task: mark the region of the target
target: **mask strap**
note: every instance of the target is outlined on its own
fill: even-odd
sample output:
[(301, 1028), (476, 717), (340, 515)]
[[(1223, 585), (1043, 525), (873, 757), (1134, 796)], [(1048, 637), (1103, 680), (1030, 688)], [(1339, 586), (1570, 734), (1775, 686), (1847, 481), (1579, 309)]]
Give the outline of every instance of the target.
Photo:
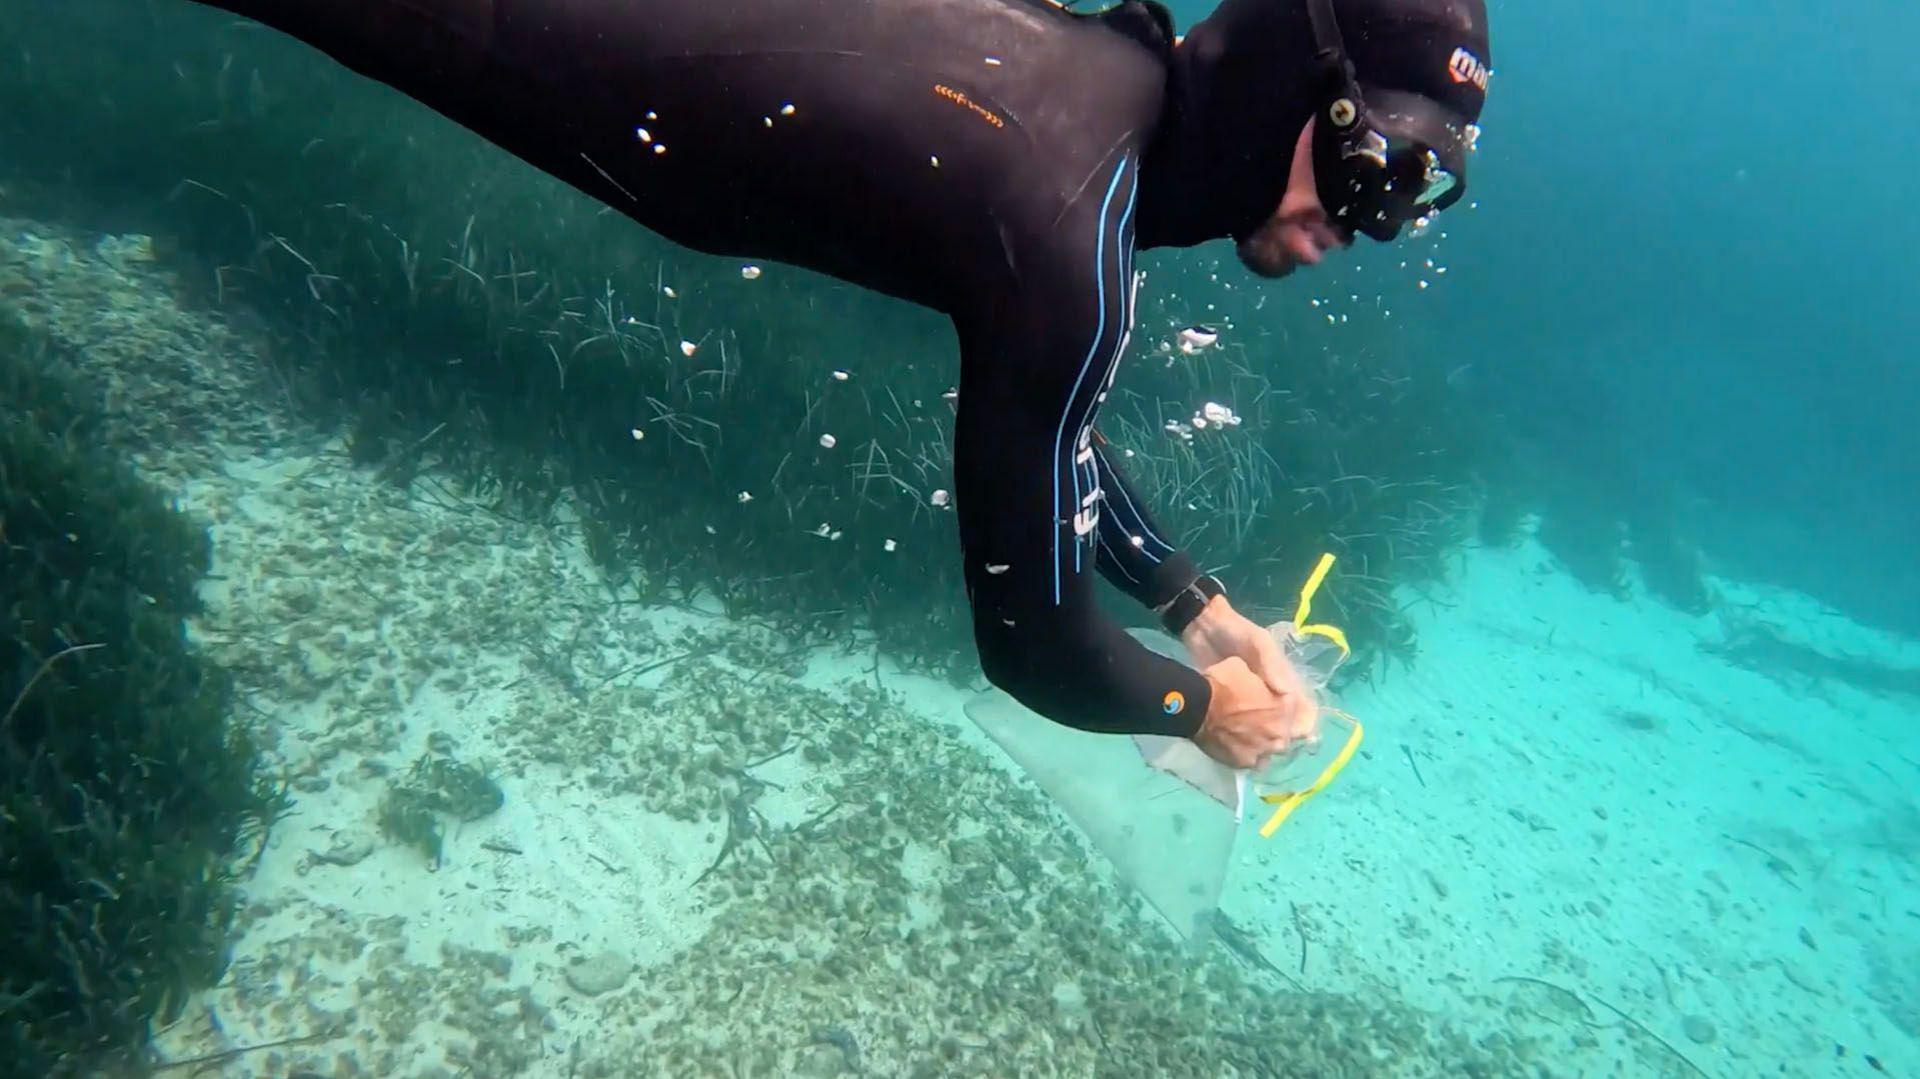
[(1339, 84), (1337, 93), (1352, 100), (1358, 112), (1362, 102), (1354, 66), (1344, 46), (1344, 42), (1332, 4), (1332, 0), (1308, 0), (1308, 8), (1315, 40), (1317, 57)]

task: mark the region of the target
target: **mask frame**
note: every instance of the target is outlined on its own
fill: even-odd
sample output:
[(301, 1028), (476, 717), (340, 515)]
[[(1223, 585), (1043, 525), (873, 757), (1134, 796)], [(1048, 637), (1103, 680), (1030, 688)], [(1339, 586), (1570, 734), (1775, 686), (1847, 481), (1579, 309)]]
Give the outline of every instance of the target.
[(1316, 57), (1324, 71), (1326, 87), (1316, 118), (1312, 150), (1315, 180), (1332, 221), (1384, 243), (1395, 239), (1406, 224), (1455, 205), (1466, 191), (1466, 160), (1478, 135), (1478, 127), (1424, 95), (1363, 85), (1346, 50), (1330, 0), (1307, 0), (1316, 42)]

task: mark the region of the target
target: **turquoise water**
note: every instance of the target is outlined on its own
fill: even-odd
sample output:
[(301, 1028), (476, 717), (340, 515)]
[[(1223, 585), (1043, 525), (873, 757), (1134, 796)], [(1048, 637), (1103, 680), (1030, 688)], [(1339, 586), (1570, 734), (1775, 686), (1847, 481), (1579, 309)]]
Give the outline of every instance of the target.
[(1909, 416), (1919, 392), (1901, 303), (1920, 227), (1902, 205), (1906, 184), (1895, 171), (1863, 165), (1863, 146), (1904, 153), (1920, 107), (1920, 81), (1902, 57), (1917, 20), (1911, 5), (1872, 2), (1833, 18), (1790, 4), (1613, 5), (1595, 26), (1572, 32), (1586, 9), (1557, 3), (1495, 6), (1501, 90), (1491, 95), (1484, 171), (1501, 196), (1483, 201), (1484, 225), (1461, 232), (1451, 254), (1456, 278), (1433, 325), (1437, 339), (1475, 350), (1484, 401), (1590, 468), (1672, 478), (1700, 502), (1715, 557), (1743, 574), (1805, 589), (1880, 623), (1913, 633), (1920, 602), (1907, 540), (1916, 533), (1916, 448)]
[[(708, 258), (679, 249), (299, 45), (187, 2), (0, 3), (0, 289), (3, 444), (5, 848), (0, 1043), (23, 1074), (499, 1076), (752, 1075), (1910, 1075), (1920, 1070), (1920, 588), (1910, 286), (1916, 227), (1902, 200), (1917, 125), (1910, 8), (1644, 7), (1494, 6), (1496, 72), (1472, 199), (1429, 233), (1273, 284), (1247, 276), (1227, 245), (1145, 254), (1135, 337), (1101, 426), (1171, 525), (1262, 625), (1293, 615), (1299, 584), (1322, 550), (1339, 555), (1313, 615), (1348, 628), (1356, 651), (1329, 698), (1365, 730), (1343, 771), (1267, 837), (1267, 803), (1231, 810), (1147, 767), (1129, 740), (1060, 729), (995, 695), (974, 664), (948, 508), (953, 340), (942, 319), (776, 263)], [(200, 712), (152, 689), (190, 669), (223, 689)], [(1217, 346), (1183, 352), (1182, 328), (1219, 330)], [(172, 505), (206, 552), (156, 522)], [(1246, 422), (1195, 429), (1210, 401)]]

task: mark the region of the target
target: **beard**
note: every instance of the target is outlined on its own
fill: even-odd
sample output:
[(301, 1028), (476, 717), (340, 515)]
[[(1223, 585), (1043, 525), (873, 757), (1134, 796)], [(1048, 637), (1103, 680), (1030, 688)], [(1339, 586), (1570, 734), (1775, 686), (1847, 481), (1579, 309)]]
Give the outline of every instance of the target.
[(1243, 265), (1262, 278), (1277, 279), (1287, 276), (1301, 265), (1317, 265), (1329, 250), (1351, 243), (1351, 234), (1334, 228), (1318, 206), (1285, 213), (1275, 213), (1246, 235), (1237, 239), (1236, 252)]
[(1243, 265), (1252, 272), (1264, 278), (1277, 279), (1287, 276), (1297, 267), (1297, 261), (1285, 249), (1279, 238), (1279, 229), (1270, 218), (1251, 233), (1237, 241), (1236, 252)]

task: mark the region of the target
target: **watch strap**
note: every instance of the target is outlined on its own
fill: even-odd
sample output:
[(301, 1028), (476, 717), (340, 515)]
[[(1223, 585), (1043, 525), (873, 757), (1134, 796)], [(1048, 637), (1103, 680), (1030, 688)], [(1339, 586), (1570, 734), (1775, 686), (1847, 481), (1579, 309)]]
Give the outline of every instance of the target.
[(1209, 574), (1202, 574), (1186, 586), (1170, 600), (1157, 609), (1161, 619), (1162, 626), (1171, 634), (1178, 637), (1201, 612), (1213, 597), (1226, 594), (1224, 587), (1218, 579)]

